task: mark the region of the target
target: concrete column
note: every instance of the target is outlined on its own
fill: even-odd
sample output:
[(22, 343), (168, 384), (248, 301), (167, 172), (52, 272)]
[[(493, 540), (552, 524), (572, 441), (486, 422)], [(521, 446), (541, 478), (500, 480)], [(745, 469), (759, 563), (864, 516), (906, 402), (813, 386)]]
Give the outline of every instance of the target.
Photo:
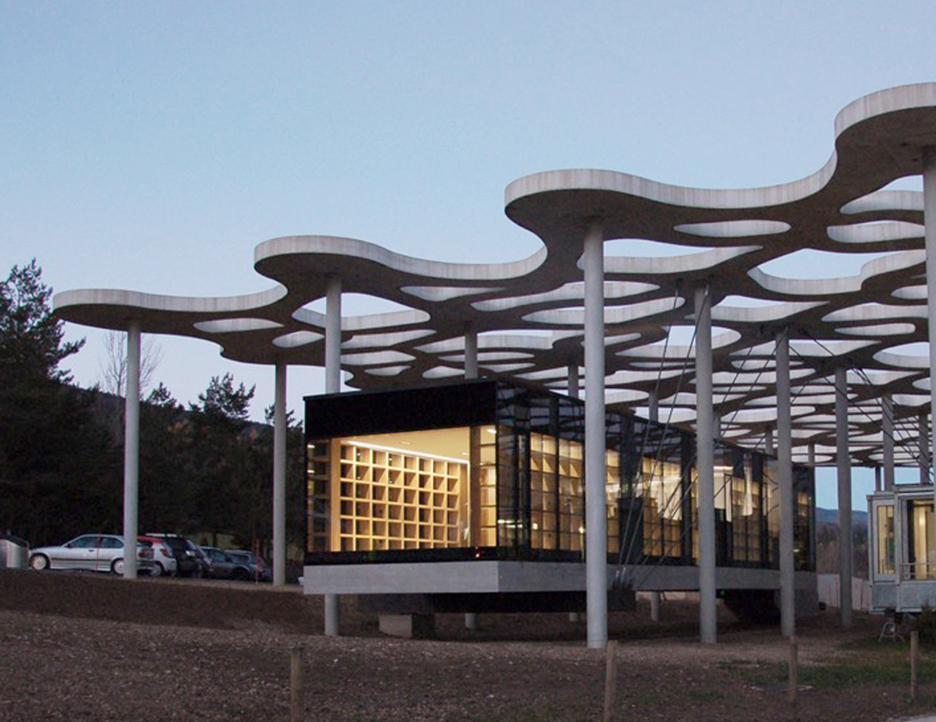
[(919, 470), (919, 479), (921, 484), (925, 484), (929, 483), (930, 450), (929, 423), (927, 411), (919, 412), (918, 419)]
[(133, 319), (129, 325), (127, 339), (127, 376), (125, 406), (124, 500), (123, 519), (124, 555), (124, 565), (123, 576), (127, 579), (136, 579), (138, 568), (136, 550), (138, 534), (139, 437), (140, 400), (141, 332), (141, 323)]
[(774, 432), (773, 428), (769, 427), (765, 431), (765, 453), (770, 456), (774, 456), (776, 454), (776, 450), (774, 440)]
[[(895, 478), (895, 453), (894, 414), (891, 393), (884, 393), (882, 397), (882, 423), (883, 485), (883, 489), (889, 491), (893, 489)], [(875, 472), (880, 473), (879, 467)]]
[(711, 321), (711, 304), (708, 286), (701, 286), (695, 289), (696, 345), (695, 355), (696, 387), (698, 488), (699, 552), (700, 632), (701, 642), (711, 644), (717, 642), (716, 590), (714, 484), (714, 426)]
[[(341, 279), (335, 275), (328, 279), (326, 303), (326, 336), (325, 340), (326, 352), (326, 393), (339, 393), (341, 389), (341, 298), (342, 290)], [(325, 594), (324, 599), (324, 623), (326, 636), (339, 636), (339, 617), (340, 613), (339, 596), (334, 594)]]
[(286, 396), (287, 369), (285, 361), (281, 358), (276, 361), (275, 372), (274, 428), (273, 459), (273, 586), (284, 586), (286, 582), (285, 568), (286, 564), (286, 444), (287, 435)]
[(568, 396), (572, 398), (580, 398), (580, 369), (577, 361), (569, 362), (568, 369)]
[[(464, 346), (465, 344), (464, 366), (465, 379), (476, 379), (479, 377), (478, 358), (478, 338), (477, 331), (474, 325), (470, 323), (465, 325)], [(464, 616), (464, 620), (465, 628), (472, 631), (478, 630), (478, 613), (468, 612)]]
[(604, 324), (604, 285), (603, 228), (599, 222), (591, 222), (585, 232), (583, 257), (584, 265), (585, 402), (586, 540), (587, 643), (589, 648), (604, 648), (607, 643), (607, 591), (608, 587), (607, 558), (606, 462)]
[(465, 349), (464, 370), (466, 379), (477, 379), (479, 376), (478, 359), (478, 337), (476, 327), (472, 324), (467, 324), (465, 328)]
[[(936, 409), (934, 402), (936, 398), (936, 271), (930, 272), (930, 269), (936, 269), (936, 148), (928, 147), (923, 149), (923, 179), (925, 240), (927, 276), (928, 320), (928, 331), (930, 343), (930, 375), (931, 397), (930, 410)], [(926, 459), (925, 479), (921, 478), (924, 483), (929, 483), (929, 461), (936, 452), (936, 422), (933, 426), (931, 443), (926, 445)], [(931, 549), (932, 559), (936, 559), (936, 550)], [(936, 494), (936, 485), (934, 485), (934, 494)]]
[[(568, 396), (571, 398), (580, 398), (580, 368), (577, 360), (568, 363)], [(568, 617), (570, 622), (575, 623), (581, 622), (583, 615), (579, 612), (569, 612)]]
[(659, 422), (659, 400), (656, 391), (651, 391), (648, 395), (648, 417), (650, 421)]
[(342, 289), (341, 278), (332, 275), (328, 280), (326, 302), (325, 342), (326, 370), (326, 394), (339, 393), (341, 389), (341, 300)]
[(879, 464), (874, 466), (875, 486), (875, 491), (878, 492), (883, 491), (882, 472), (882, 468)]
[[(661, 618), (661, 605), (662, 597), (660, 592), (656, 591), (649, 592), (651, 621), (655, 622), (659, 622)], [(659, 400), (656, 391), (651, 391), (648, 395), (648, 416), (650, 421), (659, 422)]]
[(852, 508), (851, 469), (849, 451), (848, 402), (847, 393), (846, 369), (842, 367), (835, 369), (835, 405), (837, 457), (838, 503), (838, 518), (840, 533), (840, 595), (841, 603), (840, 618), (841, 626), (846, 628), (852, 625), (852, 595), (851, 590), (852, 568)]
[(795, 633), (795, 582), (794, 559), (794, 503), (792, 457), (792, 435), (789, 339), (786, 328), (776, 335), (776, 383), (778, 419), (777, 429), (779, 478), (780, 538), (779, 542), (781, 599), (781, 632), (784, 637), (792, 637)]

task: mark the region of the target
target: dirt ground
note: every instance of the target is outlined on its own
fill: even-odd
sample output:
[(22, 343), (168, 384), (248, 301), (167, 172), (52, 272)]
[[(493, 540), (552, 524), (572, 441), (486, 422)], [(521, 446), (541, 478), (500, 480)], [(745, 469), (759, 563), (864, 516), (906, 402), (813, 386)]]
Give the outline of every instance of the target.
[[(304, 649), (306, 720), (600, 720), (605, 674), (605, 652), (585, 649), (585, 625), (570, 623), (564, 614), (482, 616), (479, 632), (466, 631), (459, 615), (440, 615), (437, 640), (397, 640), (380, 636), (375, 616), (359, 614), (352, 599), (342, 599), (342, 638), (323, 637), (321, 599), (304, 597), (295, 589), (279, 591), (266, 586), (187, 580), (147, 579), (127, 581), (102, 575), (0, 570), (0, 722), (52, 721), (289, 720), (289, 649)], [(697, 609), (694, 603), (667, 601), (660, 624), (650, 622), (647, 607), (610, 616), (609, 633), (619, 643), (615, 720), (825, 720), (865, 722), (907, 718), (936, 712), (936, 662), (928, 661), (922, 672), (919, 700), (910, 702), (907, 644), (876, 641), (882, 619), (858, 615), (853, 629), (843, 632), (831, 611), (799, 624), (801, 686), (795, 710), (786, 700), (787, 647), (774, 628), (744, 627), (722, 610), (718, 645), (706, 646), (697, 643)]]

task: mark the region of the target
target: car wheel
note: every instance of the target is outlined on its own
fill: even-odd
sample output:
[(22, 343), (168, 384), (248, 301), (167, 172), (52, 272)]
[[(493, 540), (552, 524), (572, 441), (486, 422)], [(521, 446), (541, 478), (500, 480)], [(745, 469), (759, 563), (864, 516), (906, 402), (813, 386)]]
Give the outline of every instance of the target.
[(119, 558), (114, 560), (111, 565), (111, 573), (115, 575), (122, 576), (124, 571), (124, 560)]
[(50, 562), (48, 557), (42, 554), (37, 554), (32, 557), (29, 562), (30, 566), (33, 570), (40, 571), (51, 568)]
[(150, 576), (155, 577), (159, 577), (165, 575), (165, 570), (161, 562), (156, 562), (150, 572)]
[(232, 574), (232, 579), (239, 581), (246, 581), (250, 578), (248, 572), (244, 569), (236, 569)]

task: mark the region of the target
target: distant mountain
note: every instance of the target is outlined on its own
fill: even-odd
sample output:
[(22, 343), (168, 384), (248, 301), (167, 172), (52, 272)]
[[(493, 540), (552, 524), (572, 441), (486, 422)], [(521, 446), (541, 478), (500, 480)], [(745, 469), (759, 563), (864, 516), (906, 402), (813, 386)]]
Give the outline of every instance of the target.
[[(817, 573), (838, 573), (840, 565), (838, 510), (816, 508), (816, 555)], [(852, 556), (853, 576), (868, 579), (868, 513), (864, 511), (852, 511)]]
[[(838, 525), (838, 511), (833, 509), (827, 509), (816, 507), (816, 524), (817, 528), (825, 524)], [(852, 524), (853, 528), (860, 526), (868, 527), (868, 513), (865, 511), (852, 510)]]

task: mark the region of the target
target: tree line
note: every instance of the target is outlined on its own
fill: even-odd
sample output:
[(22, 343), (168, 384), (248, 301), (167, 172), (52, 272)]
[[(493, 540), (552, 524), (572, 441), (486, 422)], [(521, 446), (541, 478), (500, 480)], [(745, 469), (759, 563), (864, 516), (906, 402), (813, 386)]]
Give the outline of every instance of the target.
[[(0, 531), (24, 538), (33, 546), (60, 542), (84, 532), (121, 533), (123, 508), (123, 399), (96, 388), (79, 389), (62, 363), (85, 343), (64, 341), (64, 323), (53, 315), (50, 302), (52, 289), (43, 282), (41, 269), (34, 260), (26, 266), (14, 266), (0, 290)], [(182, 406), (161, 382), (140, 404), (139, 525), (141, 532), (174, 532), (189, 535), (232, 536), (235, 544), (269, 550), (272, 532), (272, 408), (266, 410), (266, 424), (250, 422), (249, 413), (254, 391), (227, 374), (213, 377), (197, 402)], [(303, 431), (290, 412), (288, 419), (287, 452), (287, 542), (295, 549), (303, 549)]]

